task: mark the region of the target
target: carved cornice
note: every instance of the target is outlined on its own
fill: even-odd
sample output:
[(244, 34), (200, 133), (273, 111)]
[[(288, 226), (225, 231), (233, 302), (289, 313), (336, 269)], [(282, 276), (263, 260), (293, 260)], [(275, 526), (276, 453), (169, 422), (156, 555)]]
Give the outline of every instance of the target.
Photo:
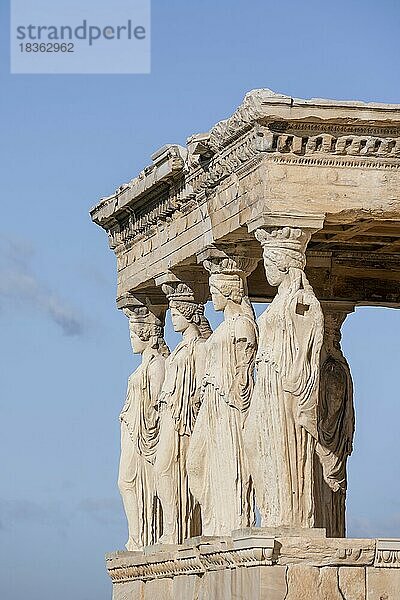
[(264, 151), (264, 144), (263, 135), (259, 127), (256, 127), (235, 141), (235, 143), (228, 148), (216, 154), (206, 162), (199, 166), (194, 164), (192, 169), (187, 175), (186, 179), (188, 187), (192, 192), (197, 193), (206, 190), (211, 190), (216, 187), (219, 183), (244, 165), (244, 164), (258, 156), (261, 159), (260, 153)]
[(175, 551), (159, 551), (162, 547), (156, 546), (153, 554), (147, 552), (126, 552), (111, 554), (106, 557), (107, 570), (113, 583), (121, 583), (126, 581), (156, 579), (181, 575), (202, 574), (208, 571), (214, 571), (229, 568), (236, 568), (246, 566), (273, 565), (275, 550), (275, 538), (258, 537), (260, 538), (245, 538), (233, 540), (221, 538), (207, 544), (206, 538), (200, 539), (197, 545), (189, 546), (175, 546)]
[[(268, 89), (257, 89), (249, 92), (245, 97), (243, 102), (231, 117), (216, 124), (210, 131), (208, 145), (215, 152), (230, 143), (256, 123), (269, 123), (282, 131), (288, 130), (323, 131), (327, 124), (335, 131), (348, 132), (362, 131), (363, 135), (369, 134), (382, 135), (399, 135), (400, 105), (392, 105), (354, 101), (340, 101), (321, 99), (304, 100), (276, 93)], [(319, 119), (326, 119), (328, 123), (321, 123)]]
[(107, 555), (106, 560), (108, 572), (113, 583), (174, 577), (180, 575), (201, 575), (207, 572), (241, 567), (302, 564), (317, 567), (335, 566), (358, 567), (371, 566), (389, 568), (400, 568), (400, 540), (351, 539), (331, 538), (316, 535), (317, 530), (311, 530), (306, 534), (304, 530), (300, 533), (287, 531), (285, 535), (280, 535), (277, 530), (277, 537), (264, 532), (262, 528), (256, 528), (249, 533), (244, 530), (232, 533), (232, 538), (194, 538), (179, 546), (155, 546), (146, 548), (144, 552), (119, 552)]
[[(332, 135), (338, 137), (341, 135), (351, 134), (351, 135), (384, 137), (391, 136), (396, 138), (400, 137), (400, 126), (384, 126), (380, 124), (354, 123), (346, 124), (329, 122), (323, 124), (323, 130)], [(271, 131), (279, 133), (293, 134), (298, 135), (300, 131), (305, 135), (316, 136), (321, 134), (321, 122), (311, 120), (302, 122), (291, 120), (288, 121), (272, 122), (268, 126)]]
[(400, 106), (321, 100), (301, 100), (263, 89), (251, 91), (231, 117), (216, 124), (209, 133), (193, 136), (189, 140), (186, 148), (175, 145), (165, 146), (152, 156), (153, 164), (143, 170), (138, 177), (119, 187), (113, 195), (102, 200), (91, 212), (92, 219), (108, 232), (111, 246), (118, 255), (127, 250), (139, 241), (153, 236), (173, 219), (196, 209), (215, 193), (224, 180), (233, 175), (243, 176), (246, 170), (266, 158), (276, 164), (359, 169), (399, 170), (400, 164)]
[(259, 89), (247, 93), (241, 105), (234, 113), (231, 117), (218, 123), (211, 129), (208, 142), (209, 147), (215, 152), (237, 138), (245, 131), (250, 129), (255, 122), (263, 116), (263, 108), (262, 103), (267, 97), (273, 101), (277, 99), (283, 103), (291, 100), (287, 96), (276, 94), (270, 90), (266, 89)]
[(323, 157), (296, 157), (287, 155), (289, 156), (273, 156), (273, 162), (281, 164), (287, 164), (291, 165), (295, 164), (309, 166), (314, 166), (353, 168), (388, 170), (398, 170), (400, 167), (399, 163), (392, 162), (350, 159), (338, 159), (327, 156)]

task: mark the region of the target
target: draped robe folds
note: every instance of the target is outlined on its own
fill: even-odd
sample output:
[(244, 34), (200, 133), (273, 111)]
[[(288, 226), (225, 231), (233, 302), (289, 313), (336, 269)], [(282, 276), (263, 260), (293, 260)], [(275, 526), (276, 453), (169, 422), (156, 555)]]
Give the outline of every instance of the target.
[(351, 454), (354, 432), (353, 384), (349, 366), (339, 347), (324, 343), (321, 354), (321, 366), (320, 397), (318, 411), (318, 417), (319, 441), (316, 449), (320, 464), (316, 463), (316, 477), (319, 487), (319, 495), (320, 500), (319, 515), (320, 526), (325, 527), (329, 537), (345, 537), (345, 506), (347, 486), (347, 458)]
[(232, 530), (251, 525), (254, 519), (249, 470), (243, 446), (242, 432), (244, 419), (248, 410), (253, 384), (253, 373), (257, 334), (255, 321), (244, 315), (238, 315), (226, 319), (214, 332), (206, 343), (206, 365), (201, 394), (202, 402), (191, 439), (188, 454), (188, 468), (190, 489), (201, 506), (203, 535), (229, 535)]
[(148, 359), (143, 361), (136, 371), (129, 377), (126, 400), (120, 415), (121, 429), (121, 453), (119, 473), (119, 485), (128, 522), (129, 538), (127, 545), (127, 550), (137, 550), (156, 541), (158, 533), (155, 493), (154, 466), (155, 455), (159, 432), (159, 419), (157, 407), (157, 397), (152, 396), (150, 381), (150, 369), (154, 368), (164, 369), (164, 358), (159, 355), (153, 355)]
[(257, 376), (248, 416), (245, 426), (245, 442), (255, 489), (257, 505), (260, 511), (262, 527), (313, 527), (315, 519), (313, 466), (317, 436), (317, 413), (320, 353), (323, 336), (323, 314), (319, 303), (303, 272), (299, 269), (289, 269), (287, 288), (281, 286), (273, 301), (258, 321), (260, 336), (256, 364)]
[(201, 534), (200, 509), (189, 490), (186, 463), (187, 449), (199, 408), (200, 385), (199, 376), (201, 369), (199, 358), (199, 351), (206, 341), (199, 337), (180, 343), (166, 361), (166, 373), (160, 397), (160, 436), (155, 465), (157, 493), (162, 505), (163, 513), (163, 535), (161, 541), (168, 543), (182, 543), (184, 539)]

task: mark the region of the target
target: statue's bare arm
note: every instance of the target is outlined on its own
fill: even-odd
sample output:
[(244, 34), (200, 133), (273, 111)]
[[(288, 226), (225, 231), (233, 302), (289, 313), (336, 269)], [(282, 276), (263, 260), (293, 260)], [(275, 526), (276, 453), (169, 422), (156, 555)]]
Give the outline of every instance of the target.
[(205, 342), (199, 342), (196, 346), (195, 362), (196, 374), (196, 380), (198, 388), (200, 388), (204, 374), (205, 374), (207, 347)]
[(152, 400), (153, 405), (156, 406), (158, 405), (158, 401), (165, 375), (165, 359), (160, 356), (150, 364), (149, 369), (149, 376), (150, 396)]
[(235, 326), (235, 334), (236, 354), (239, 359), (238, 362), (238, 367), (247, 369), (254, 359), (254, 356), (257, 344), (255, 325), (248, 319), (242, 319), (238, 320)]
[(254, 324), (251, 323), (249, 319), (239, 319), (235, 326), (235, 335), (234, 342), (235, 346), (236, 364), (235, 375), (230, 392), (230, 396), (236, 407), (243, 411), (247, 410), (249, 405), (253, 382), (253, 370), (257, 341)]

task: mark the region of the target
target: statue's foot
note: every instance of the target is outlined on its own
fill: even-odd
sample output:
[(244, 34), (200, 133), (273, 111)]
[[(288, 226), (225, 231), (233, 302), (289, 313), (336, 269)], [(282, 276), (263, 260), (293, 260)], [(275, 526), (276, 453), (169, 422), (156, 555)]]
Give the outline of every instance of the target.
[(141, 551), (142, 549), (133, 538), (130, 537), (127, 542), (125, 546), (128, 551)]
[(164, 533), (159, 539), (157, 543), (160, 544), (164, 544), (173, 545), (177, 544), (177, 541), (173, 535), (166, 533)]

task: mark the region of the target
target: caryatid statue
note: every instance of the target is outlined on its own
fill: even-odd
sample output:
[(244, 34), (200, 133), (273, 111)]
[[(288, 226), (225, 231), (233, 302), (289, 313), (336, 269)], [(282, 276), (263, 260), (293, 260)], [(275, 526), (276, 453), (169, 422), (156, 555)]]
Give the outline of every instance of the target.
[(320, 365), (320, 354), (324, 331), (324, 320), (321, 307), (304, 273), (306, 246), (310, 236), (300, 229), (286, 227), (269, 232), (263, 229), (257, 229), (255, 235), (262, 245), (265, 270), (269, 284), (278, 287), (278, 292), (270, 305), (258, 320), (260, 336), (256, 364), (256, 383), (245, 427), (246, 448), (249, 459), (262, 526), (273, 527), (309, 528), (315, 526), (314, 469), (315, 449), (318, 437), (317, 417)]
[(317, 452), (322, 468), (317, 471), (319, 474), (320, 526), (326, 528), (328, 537), (345, 537), (345, 509), (347, 486), (347, 458), (352, 453), (355, 424), (352, 377), (348, 363), (341, 349), (341, 326), (347, 315), (354, 308), (338, 303), (324, 303), (323, 308), (325, 323), (324, 341), (321, 352), (321, 363), (320, 386), (318, 413), (318, 426), (319, 442), (317, 446)]
[(124, 310), (129, 318), (130, 336), (133, 352), (142, 355), (142, 362), (129, 378), (125, 404), (120, 415), (121, 427), (121, 452), (118, 483), (128, 523), (129, 537), (126, 547), (129, 551), (139, 550), (148, 545), (155, 543), (158, 533), (154, 470), (155, 453), (159, 435), (158, 399), (164, 377), (164, 367), (169, 351), (163, 337), (163, 322), (145, 306)]
[(253, 387), (253, 373), (257, 342), (257, 329), (251, 304), (248, 297), (246, 276), (255, 268), (257, 261), (236, 257), (208, 259), (203, 264), (210, 273), (209, 284), (215, 310), (224, 312), (224, 320), (206, 342), (206, 363), (201, 392), (201, 405), (189, 446), (188, 461), (189, 485), (194, 496), (201, 505), (203, 535), (229, 535), (233, 530), (251, 525), (254, 521), (253, 505), (249, 469), (243, 445), (243, 424), (248, 411)]
[(193, 291), (183, 283), (162, 284), (162, 288), (168, 299), (174, 331), (182, 333), (182, 340), (168, 358), (166, 362), (165, 377), (159, 400), (160, 412), (160, 438), (156, 453), (155, 468), (157, 493), (162, 505), (163, 523), (163, 533), (159, 543), (180, 544), (187, 538), (201, 534), (201, 524), (200, 509), (189, 490), (186, 461), (188, 447), (200, 405), (200, 389), (204, 366), (204, 348), (206, 339), (211, 335), (212, 331), (204, 313), (204, 304), (196, 301)]

